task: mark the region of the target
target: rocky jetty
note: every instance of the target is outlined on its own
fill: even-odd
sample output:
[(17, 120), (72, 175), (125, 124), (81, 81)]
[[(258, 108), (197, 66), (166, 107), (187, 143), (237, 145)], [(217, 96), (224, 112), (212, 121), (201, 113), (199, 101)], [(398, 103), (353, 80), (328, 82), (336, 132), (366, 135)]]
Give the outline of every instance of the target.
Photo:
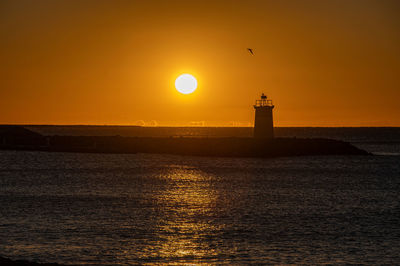
[(23, 150), (29, 150), (61, 152), (81, 152), (104, 153), (152, 153), (201, 156), (244, 157), (272, 157), (293, 156), (316, 155), (367, 155), (368, 153), (354, 146), (347, 142), (329, 139), (297, 138), (284, 138), (264, 139), (235, 137), (219, 138), (199, 138), (177, 137), (161, 138), (139, 137), (101, 136), (43, 136), (22, 127), (14, 126), (8, 127), (3, 125), (0, 129), (0, 149)]

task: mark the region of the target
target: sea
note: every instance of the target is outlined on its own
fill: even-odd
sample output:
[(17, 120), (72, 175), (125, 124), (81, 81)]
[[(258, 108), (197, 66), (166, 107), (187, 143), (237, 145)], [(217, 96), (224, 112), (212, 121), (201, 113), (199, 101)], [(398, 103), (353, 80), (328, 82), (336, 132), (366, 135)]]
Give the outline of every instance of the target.
[[(146, 154), (107, 154), (57, 153), (26, 151), (0, 151), (0, 256), (16, 260), (22, 259), (36, 262), (81, 265), (207, 265), (211, 264), (244, 265), (252, 264), (307, 265), (346, 265), (350, 264), (391, 265), (400, 264), (400, 128), (275, 128), (276, 137), (296, 137), (301, 138), (322, 137), (344, 140), (370, 152), (371, 156), (316, 156), (265, 158), (225, 158)], [(50, 135), (93, 135), (206, 137), (225, 136), (251, 136), (251, 128), (166, 128), (58, 126), (32, 126), (31, 130)]]

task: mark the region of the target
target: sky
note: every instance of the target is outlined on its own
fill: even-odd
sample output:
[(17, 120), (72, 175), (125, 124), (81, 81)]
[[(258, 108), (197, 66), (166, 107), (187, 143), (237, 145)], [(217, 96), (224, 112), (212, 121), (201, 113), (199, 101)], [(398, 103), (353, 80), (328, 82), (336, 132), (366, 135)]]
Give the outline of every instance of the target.
[[(252, 126), (254, 118), (253, 102), (264, 92), (274, 102), (274, 126), (400, 126), (400, 1), (379, 0), (295, 1), (215, 0), (157, 1), (153, 0), (139, 1), (75, 1), (40, 1), (2, 0), (0, 4), (0, 124), (67, 124), (177, 126), (199, 125), (214, 126)], [(174, 87), (175, 78), (184, 73), (189, 73), (197, 78), (198, 89), (190, 95), (180, 94)], [(253, 48), (254, 57), (246, 49)]]

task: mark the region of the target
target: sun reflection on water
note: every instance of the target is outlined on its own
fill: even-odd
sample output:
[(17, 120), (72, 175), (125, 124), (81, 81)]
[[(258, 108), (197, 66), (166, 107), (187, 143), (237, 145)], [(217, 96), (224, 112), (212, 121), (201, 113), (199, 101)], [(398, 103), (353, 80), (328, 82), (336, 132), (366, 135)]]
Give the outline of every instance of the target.
[(211, 224), (208, 217), (212, 215), (216, 199), (216, 192), (213, 188), (209, 177), (200, 171), (192, 169), (186, 169), (172, 168), (164, 177), (168, 184), (166, 190), (159, 194), (157, 200), (161, 209), (166, 212), (158, 222), (157, 231), (159, 241), (157, 247), (153, 252), (171, 262), (176, 263), (188, 262), (193, 263), (201, 263), (201, 259), (208, 258), (209, 259), (217, 256), (216, 250), (213, 246), (213, 241), (209, 239), (210, 232), (215, 232), (219, 231), (218, 226)]

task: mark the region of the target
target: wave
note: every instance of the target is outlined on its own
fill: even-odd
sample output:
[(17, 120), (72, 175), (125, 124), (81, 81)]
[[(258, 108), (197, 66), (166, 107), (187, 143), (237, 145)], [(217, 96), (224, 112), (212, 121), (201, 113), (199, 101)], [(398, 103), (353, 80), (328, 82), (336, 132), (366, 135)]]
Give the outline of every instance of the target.
[(400, 153), (396, 152), (373, 152), (374, 155), (385, 156), (400, 156)]

